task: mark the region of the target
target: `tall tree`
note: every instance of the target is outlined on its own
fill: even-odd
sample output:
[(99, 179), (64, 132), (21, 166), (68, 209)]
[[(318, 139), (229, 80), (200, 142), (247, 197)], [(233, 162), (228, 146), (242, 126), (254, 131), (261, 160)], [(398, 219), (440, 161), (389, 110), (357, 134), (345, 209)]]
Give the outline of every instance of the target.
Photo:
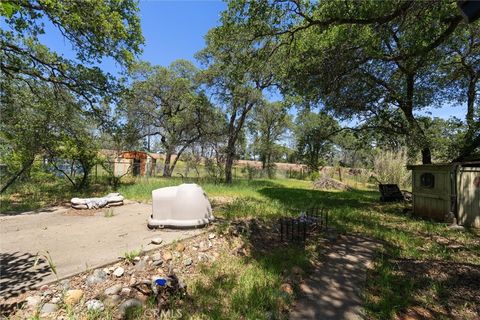
[(221, 104), (227, 116), (227, 126), (226, 130), (227, 140), (225, 151), (225, 183), (232, 183), (232, 169), (236, 154), (237, 144), (249, 114), (256, 106), (263, 102), (262, 91), (272, 84), (271, 64), (263, 64), (264, 59), (263, 52), (258, 51), (256, 47), (252, 45), (242, 48), (244, 37), (247, 36), (234, 26), (224, 25), (210, 30), (206, 37), (207, 47), (198, 53), (197, 57), (204, 65), (208, 67), (203, 76), (207, 85), (216, 98), (217, 102)]
[[(439, 72), (439, 64), (445, 56), (440, 46), (466, 28), (455, 1), (432, 1), (426, 2), (404, 1), (362, 1), (358, 2), (277, 0), (257, 2), (238, 0), (230, 3), (229, 8), (223, 17), (224, 24), (234, 25), (243, 30), (248, 29), (251, 36), (246, 40), (245, 47), (254, 44), (272, 54), (266, 57), (273, 58), (277, 55), (283, 55), (283, 62), (275, 72), (284, 89), (314, 100), (324, 101), (326, 106), (336, 111), (342, 117), (386, 115), (400, 111), (401, 121), (392, 125), (395, 131), (414, 136), (412, 140), (421, 151), (423, 163), (431, 163), (431, 144), (416, 116), (417, 112), (427, 106), (435, 105), (443, 88), (439, 87), (435, 77)], [(388, 115), (383, 121), (389, 120)]]
[[(136, 127), (139, 137), (159, 136), (163, 148), (166, 154), (163, 174), (166, 178), (171, 176), (177, 162), (183, 152), (190, 147), (212, 128), (211, 124), (219, 116), (203, 92), (199, 88), (199, 84), (196, 79), (198, 71), (189, 61), (180, 60), (174, 62), (167, 68), (151, 65), (147, 63), (141, 63), (131, 68), (130, 75), (132, 79), (131, 87), (124, 100), (122, 106), (130, 124)], [(172, 162), (172, 156), (176, 154), (175, 158)]]
[[(95, 163), (98, 150), (94, 136), (95, 119), (79, 112), (81, 102), (76, 99), (69, 91), (52, 90), (50, 86), (43, 84), (38, 84), (36, 89), (43, 92), (42, 96), (35, 96), (24, 83), (19, 81), (10, 81), (1, 95), (0, 113), (2, 114), (2, 122), (0, 126), (0, 139), (5, 147), (0, 155), (10, 174), (10, 178), (6, 181), (1, 190), (3, 192), (17, 179), (28, 172), (38, 157), (44, 159), (69, 180), (76, 189), (87, 187), (90, 172)], [(64, 169), (68, 162), (70, 170)]]
[(291, 119), (289, 115), (287, 106), (282, 102), (266, 102), (254, 110), (252, 120), (250, 124), (250, 131), (253, 132), (256, 138), (254, 142), (256, 146), (256, 150), (260, 155), (260, 159), (262, 162), (262, 169), (269, 169), (273, 164), (271, 160), (277, 146), (277, 143), (287, 131), (290, 127)]
[(446, 86), (450, 86), (454, 99), (462, 103), (466, 103), (467, 111), (465, 119), (467, 127), (465, 137), (461, 143), (462, 147), (458, 155), (457, 160), (461, 160), (467, 158), (477, 151), (480, 155), (480, 105), (478, 95), (480, 84), (480, 24), (469, 25), (469, 26), (447, 41), (442, 48), (446, 56), (446, 60), (442, 63), (443, 71), (442, 76)]
[(297, 145), (298, 154), (303, 163), (306, 164), (311, 172), (318, 172), (322, 160), (326, 161), (328, 156), (331, 155), (333, 145), (332, 140), (333, 138), (340, 130), (338, 122), (330, 116), (324, 112), (315, 113), (311, 111), (307, 111), (301, 113), (296, 120), (295, 134)]

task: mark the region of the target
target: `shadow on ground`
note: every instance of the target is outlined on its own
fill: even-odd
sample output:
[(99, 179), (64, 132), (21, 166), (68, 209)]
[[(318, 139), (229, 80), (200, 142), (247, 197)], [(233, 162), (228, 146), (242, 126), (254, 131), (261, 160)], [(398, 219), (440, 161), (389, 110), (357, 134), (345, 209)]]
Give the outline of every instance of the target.
[(34, 285), (39, 283), (48, 276), (50, 275), (50, 270), (47, 264), (41, 260), (39, 262), (35, 267), (36, 256), (28, 253), (13, 252), (15, 253), (0, 253), (0, 272), (1, 276), (0, 283), (0, 295), (3, 301), (16, 296), (17, 296), (27, 291)]
[(372, 191), (355, 190), (346, 192), (341, 192), (317, 190), (313, 190), (297, 188), (277, 187), (267, 187), (259, 190), (259, 193), (268, 198), (279, 202), (286, 207), (304, 208), (319, 207), (325, 207), (330, 209), (345, 208), (364, 208), (370, 205), (378, 196), (378, 192)]

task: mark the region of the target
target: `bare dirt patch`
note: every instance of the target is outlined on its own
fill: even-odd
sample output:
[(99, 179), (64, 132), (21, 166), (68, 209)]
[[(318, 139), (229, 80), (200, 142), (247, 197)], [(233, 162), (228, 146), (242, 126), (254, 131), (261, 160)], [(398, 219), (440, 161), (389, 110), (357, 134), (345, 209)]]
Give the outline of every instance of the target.
[(414, 286), (414, 291), (412, 295), (412, 307), (410, 307), (399, 315), (397, 319), (437, 319), (440, 317), (446, 317), (449, 319), (480, 319), (480, 266), (471, 264), (437, 261), (432, 261), (406, 260), (394, 260), (395, 271), (398, 275), (407, 279), (411, 279)]

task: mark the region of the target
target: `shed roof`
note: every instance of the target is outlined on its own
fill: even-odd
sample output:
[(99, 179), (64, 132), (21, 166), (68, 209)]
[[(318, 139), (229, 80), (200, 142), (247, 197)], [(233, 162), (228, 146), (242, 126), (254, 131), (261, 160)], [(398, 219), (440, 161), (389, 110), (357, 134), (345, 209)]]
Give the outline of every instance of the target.
[(416, 169), (445, 169), (453, 167), (455, 165), (460, 165), (465, 167), (474, 166), (480, 166), (480, 159), (478, 160), (474, 160), (458, 162), (445, 163), (427, 164), (407, 165), (407, 169), (411, 170)]

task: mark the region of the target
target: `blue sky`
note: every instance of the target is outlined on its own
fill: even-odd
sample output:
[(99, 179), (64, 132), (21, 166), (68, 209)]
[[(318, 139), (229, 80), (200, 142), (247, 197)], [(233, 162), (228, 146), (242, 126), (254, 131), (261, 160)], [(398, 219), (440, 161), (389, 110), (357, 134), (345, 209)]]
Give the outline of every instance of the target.
[[(205, 46), (204, 35), (213, 27), (219, 25), (220, 14), (226, 7), (226, 3), (222, 1), (173, 1), (152, 0), (148, 1), (140, 1), (140, 14), (142, 31), (145, 39), (142, 53), (138, 58), (154, 64), (166, 66), (178, 59), (186, 59), (196, 63), (194, 55)], [(68, 58), (75, 58), (75, 53), (70, 43), (64, 39), (60, 33), (50, 24), (46, 22), (44, 35), (40, 36), (41, 42), (57, 52)], [(101, 65), (103, 70), (115, 74), (121, 71), (118, 65), (111, 59), (105, 59)]]
[[(204, 1), (173, 1), (151, 0), (140, 2), (140, 15), (143, 34), (145, 38), (143, 53), (139, 58), (151, 63), (165, 66), (177, 59), (186, 59), (196, 63), (194, 59), (195, 54), (205, 46), (204, 36), (209, 29), (219, 24), (220, 14), (226, 7), (226, 3), (218, 0)], [(70, 44), (61, 36), (59, 32), (50, 25), (46, 25), (46, 34), (41, 36), (41, 40), (45, 45), (69, 58), (74, 58), (74, 52)], [(433, 116), (445, 118), (452, 116), (463, 118), (466, 112), (466, 107), (443, 106), (445, 107), (430, 110)], [(112, 59), (106, 59), (101, 65), (103, 70), (116, 74), (121, 70)]]

